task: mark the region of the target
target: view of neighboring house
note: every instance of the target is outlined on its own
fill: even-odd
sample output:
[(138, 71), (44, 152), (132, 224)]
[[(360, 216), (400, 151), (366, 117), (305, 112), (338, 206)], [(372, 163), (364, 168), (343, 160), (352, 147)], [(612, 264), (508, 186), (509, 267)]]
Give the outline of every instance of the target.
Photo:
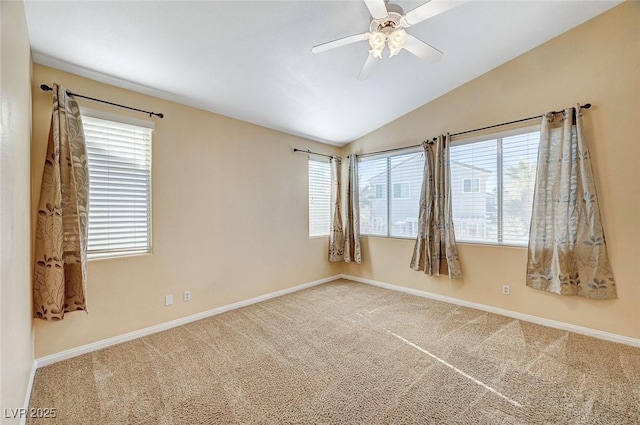
[(422, 152), (414, 152), (402, 155), (364, 160), (359, 162), (359, 178), (360, 224), (361, 234), (404, 237), (415, 237), (417, 233), (418, 208), (424, 169), (424, 160)]
[(488, 181), (492, 175), (495, 179), (494, 171), (474, 166), (453, 160), (451, 164), (451, 177), (452, 209), (456, 238), (460, 240), (495, 239), (497, 235), (497, 210), (495, 188), (495, 182), (493, 189), (487, 187)]
[[(362, 234), (377, 235), (387, 235), (412, 238), (417, 236), (418, 209), (424, 170), (424, 155), (420, 152), (391, 157), (362, 161), (359, 168), (360, 178), (360, 225)], [(451, 164), (451, 183), (453, 214), (456, 236), (459, 240), (496, 237), (497, 229), (497, 215), (495, 190), (487, 189), (487, 181), (493, 175), (492, 171), (453, 160)]]
[[(452, 146), (450, 152), (452, 215), (457, 240), (521, 245), (527, 243), (535, 178), (539, 133), (534, 131), (477, 142)], [(424, 168), (423, 152), (415, 152), (385, 157), (359, 160), (360, 214), (361, 234), (413, 238), (417, 237), (419, 205)], [(497, 187), (502, 187), (502, 191), (498, 194)]]

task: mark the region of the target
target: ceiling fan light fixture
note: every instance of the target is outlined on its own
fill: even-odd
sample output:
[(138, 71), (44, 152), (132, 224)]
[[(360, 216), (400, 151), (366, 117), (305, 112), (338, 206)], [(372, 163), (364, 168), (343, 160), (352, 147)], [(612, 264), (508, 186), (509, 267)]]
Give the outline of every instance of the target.
[(390, 51), (390, 57), (397, 55), (404, 46), (406, 42), (407, 38), (407, 33), (403, 28), (399, 28), (394, 31), (389, 35), (388, 40), (388, 44)]
[(405, 14), (401, 6), (387, 3), (388, 0), (364, 0), (372, 18), (369, 25), (369, 31), (335, 40), (330, 42), (314, 46), (311, 50), (312, 53), (320, 53), (338, 47), (361, 41), (367, 40), (370, 46), (369, 54), (358, 78), (362, 80), (370, 74), (372, 66), (381, 58), (384, 50), (388, 46), (390, 51), (389, 58), (398, 55), (400, 51), (404, 50), (428, 63), (438, 62), (443, 56), (442, 52), (419, 39), (407, 33), (405, 29), (439, 14), (468, 0), (446, 2), (453, 5), (444, 7), (444, 1), (428, 0), (423, 4)]
[(387, 39), (387, 35), (381, 32), (375, 31), (377, 32), (372, 32), (369, 36), (369, 43), (372, 50), (370, 52), (374, 57), (382, 58), (382, 52), (385, 46)]

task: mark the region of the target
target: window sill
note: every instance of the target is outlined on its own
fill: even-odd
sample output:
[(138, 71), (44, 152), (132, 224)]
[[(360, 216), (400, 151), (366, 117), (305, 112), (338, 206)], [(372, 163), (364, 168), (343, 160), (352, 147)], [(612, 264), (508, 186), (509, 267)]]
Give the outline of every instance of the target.
[(128, 252), (124, 251), (122, 252), (112, 253), (90, 254), (87, 255), (87, 261), (96, 261), (116, 259), (133, 257), (142, 256), (151, 256), (153, 251), (147, 251), (143, 252), (137, 251), (132, 251)]
[(362, 234), (359, 236), (364, 237), (369, 237), (387, 239), (391, 239), (410, 240), (415, 240), (416, 238), (417, 237), (413, 237), (393, 236), (376, 235), (366, 234)]
[[(511, 248), (522, 249), (527, 249), (529, 245), (504, 244), (481, 242), (460, 240), (456, 240), (457, 245), (470, 245), (474, 246), (497, 247)], [(416, 237), (387, 236), (381, 235), (377, 235), (361, 234), (360, 237), (369, 237), (385, 239), (391, 239), (408, 240), (415, 241)]]
[(459, 245), (470, 245), (474, 246), (495, 247), (514, 248), (519, 249), (527, 249), (529, 245), (504, 244), (506, 243), (494, 243), (480, 242), (472, 241), (458, 240), (455, 242)]

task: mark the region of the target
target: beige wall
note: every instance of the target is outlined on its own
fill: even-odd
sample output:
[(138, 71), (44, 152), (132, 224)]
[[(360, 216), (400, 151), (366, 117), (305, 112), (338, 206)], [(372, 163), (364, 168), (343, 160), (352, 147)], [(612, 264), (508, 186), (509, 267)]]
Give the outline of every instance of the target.
[[(361, 153), (416, 144), (422, 140), (447, 131), (453, 133), (517, 119), (573, 105), (577, 102), (590, 102), (595, 106), (584, 114), (586, 135), (591, 151), (610, 257), (617, 282), (619, 300), (597, 301), (573, 297), (563, 297), (527, 288), (524, 284), (526, 265), (526, 249), (517, 248), (460, 244), (459, 249), (465, 279), (461, 281), (450, 281), (445, 278), (432, 278), (409, 269), (414, 241), (371, 237), (363, 237), (363, 265), (346, 265), (345, 273), (573, 324), (640, 339), (640, 205), (640, 145), (638, 137), (640, 133), (640, 2), (627, 2), (445, 95), (343, 148), (343, 157), (352, 152)], [(500, 295), (502, 284), (511, 284), (511, 296)]]
[[(88, 314), (76, 312), (67, 315), (62, 322), (52, 323), (35, 320), (36, 358), (67, 349), (340, 273), (340, 265), (331, 264), (324, 270), (328, 238), (308, 238), (307, 156), (291, 152), (294, 147), (335, 154), (339, 149), (196, 109), (110, 86), (39, 65), (34, 65), (33, 87), (32, 200), (38, 197), (51, 111), (51, 93), (45, 93), (36, 88), (42, 83), (59, 83), (78, 93), (164, 113), (166, 118), (156, 121), (153, 137), (153, 255), (89, 261)], [(79, 99), (80, 105), (119, 114), (128, 114), (125, 110), (108, 107)], [(174, 306), (164, 307), (165, 294), (174, 294)], [(184, 303), (181, 296), (184, 290), (192, 290), (192, 301)], [(145, 119), (145, 115), (133, 113), (133, 117)]]
[[(1, 64), (0, 71), (1, 89), (0, 190), (0, 309), (1, 378), (0, 408), (5, 409), (23, 407), (34, 355), (31, 313), (31, 263), (29, 229), (29, 200), (30, 170), (31, 94), (30, 90), (31, 56), (23, 3), (2, 1), (0, 5), (1, 25)], [(9, 423), (17, 423), (20, 421), (4, 419)]]

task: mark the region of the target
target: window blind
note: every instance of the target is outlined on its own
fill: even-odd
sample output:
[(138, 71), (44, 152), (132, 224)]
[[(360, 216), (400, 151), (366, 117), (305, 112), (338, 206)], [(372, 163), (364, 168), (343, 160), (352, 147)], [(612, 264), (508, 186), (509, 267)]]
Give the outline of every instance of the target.
[(83, 115), (83, 124), (86, 139), (89, 177), (88, 257), (100, 257), (133, 253), (151, 252), (151, 128), (142, 127), (90, 117)]
[(330, 218), (331, 186), (330, 163), (327, 161), (309, 159), (308, 164), (309, 170), (309, 236), (328, 236), (330, 229)]

